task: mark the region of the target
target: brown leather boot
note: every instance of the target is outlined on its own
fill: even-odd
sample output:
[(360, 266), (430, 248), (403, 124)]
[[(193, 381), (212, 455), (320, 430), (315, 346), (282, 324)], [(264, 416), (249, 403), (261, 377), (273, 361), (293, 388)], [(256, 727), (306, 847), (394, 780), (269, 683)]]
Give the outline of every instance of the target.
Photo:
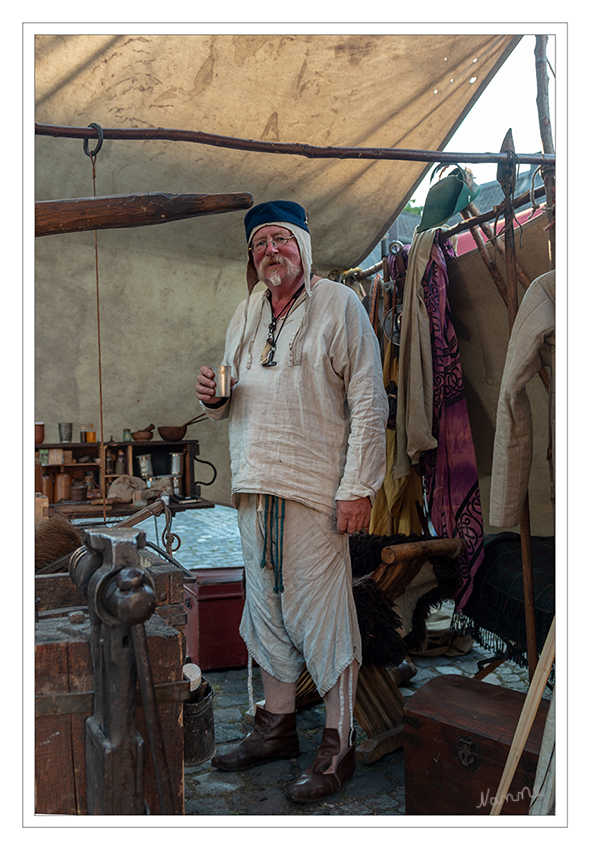
[(237, 748), (223, 755), (215, 755), (210, 763), (219, 769), (229, 771), (238, 771), (271, 761), (279, 759), (287, 759), (295, 757), (299, 754), (299, 745), (294, 712), (287, 714), (273, 714), (257, 705), (254, 721), (254, 729), (248, 734)]
[(355, 748), (356, 732), (353, 730), (352, 743), (339, 762), (334, 773), (324, 772), (330, 767), (333, 757), (340, 752), (340, 739), (337, 729), (324, 729), (322, 739), (313, 764), (302, 773), (286, 792), (287, 797), (297, 803), (305, 803), (317, 801), (340, 789), (344, 783), (353, 775), (355, 767)]

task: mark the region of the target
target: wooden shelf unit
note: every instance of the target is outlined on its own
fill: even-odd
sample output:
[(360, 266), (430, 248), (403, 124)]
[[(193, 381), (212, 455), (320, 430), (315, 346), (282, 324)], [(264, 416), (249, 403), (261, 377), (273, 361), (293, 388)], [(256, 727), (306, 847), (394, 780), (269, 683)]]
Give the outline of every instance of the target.
[[(66, 471), (73, 479), (83, 479), (86, 472), (91, 470), (96, 472), (95, 479), (99, 487), (101, 482), (100, 470), (109, 450), (116, 454), (122, 449), (125, 457), (125, 473), (104, 474), (107, 491), (111, 482), (122, 474), (142, 478), (138, 456), (150, 454), (154, 478), (171, 475), (172, 461), (170, 454), (181, 453), (182, 496), (196, 498), (200, 496), (200, 488), (195, 484), (194, 471), (194, 459), (199, 453), (199, 442), (195, 440), (184, 440), (173, 442), (151, 440), (153, 441), (112, 441), (104, 442), (101, 461), (101, 442), (88, 443), (43, 443), (35, 446), (35, 457), (41, 461), (43, 473)], [(50, 509), (74, 505), (74, 502), (50, 503)], [(56, 460), (57, 454), (60, 450), (72, 454), (71, 462), (67, 454), (66, 459)], [(38, 455), (46, 449), (50, 458), (54, 454), (52, 461), (44, 462)], [(84, 462), (78, 460), (87, 456), (92, 459)], [(79, 505), (86, 504), (80, 501)]]

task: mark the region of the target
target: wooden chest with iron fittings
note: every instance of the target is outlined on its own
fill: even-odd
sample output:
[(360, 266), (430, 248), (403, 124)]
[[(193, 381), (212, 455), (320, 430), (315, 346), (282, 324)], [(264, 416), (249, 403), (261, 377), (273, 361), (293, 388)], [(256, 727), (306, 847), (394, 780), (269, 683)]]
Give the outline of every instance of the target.
[[(525, 699), (526, 694), (459, 675), (443, 675), (428, 682), (407, 700), (404, 711), (406, 815), (489, 815), (506, 762)], [(501, 812), (507, 815), (527, 815), (533, 795), (543, 791), (534, 787), (536, 771), (549, 702), (543, 699)]]

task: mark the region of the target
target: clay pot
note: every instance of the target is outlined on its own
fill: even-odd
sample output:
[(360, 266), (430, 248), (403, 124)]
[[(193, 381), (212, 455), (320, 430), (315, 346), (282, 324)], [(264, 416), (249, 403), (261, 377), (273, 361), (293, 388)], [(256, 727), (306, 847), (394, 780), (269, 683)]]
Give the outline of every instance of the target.
[(44, 472), (42, 478), (42, 492), (48, 499), (51, 505), (54, 501), (54, 482), (53, 477), (49, 472)]
[(63, 472), (57, 474), (55, 481), (55, 494), (54, 492), (55, 502), (70, 500), (71, 482), (72, 480), (70, 474)]
[(42, 493), (42, 489), (43, 469), (42, 465), (38, 459), (35, 459), (35, 494)]
[(86, 484), (77, 482), (79, 483), (72, 484), (70, 490), (70, 499), (76, 502), (86, 501), (87, 497), (87, 492), (88, 488)]
[(44, 423), (40, 422), (35, 422), (35, 444), (38, 445), (42, 444), (44, 440)]

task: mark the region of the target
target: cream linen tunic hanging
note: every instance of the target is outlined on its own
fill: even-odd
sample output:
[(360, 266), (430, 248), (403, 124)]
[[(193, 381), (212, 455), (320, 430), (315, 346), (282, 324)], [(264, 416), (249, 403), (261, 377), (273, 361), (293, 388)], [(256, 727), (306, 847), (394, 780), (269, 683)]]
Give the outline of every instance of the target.
[[(224, 362), (232, 364), (232, 375), (237, 381), (229, 401), (217, 409), (203, 407), (213, 421), (229, 417), (229, 430), (233, 497), (239, 493), (264, 493), (294, 500), (334, 516), (336, 501), (369, 497), (372, 502), (383, 481), (385, 470), (385, 432), (388, 410), (377, 339), (358, 296), (342, 284), (320, 278), (310, 292), (303, 292), (288, 316), (278, 338), (274, 367), (265, 368), (259, 363), (272, 316), (267, 292), (256, 292), (239, 305), (228, 327)], [(300, 362), (292, 349), (305, 320)]]
[[(554, 408), (555, 390), (554, 374), (555, 358), (555, 271), (553, 270), (535, 279), (525, 293), (516, 316), (509, 343), (498, 402), (491, 478), (489, 523), (495, 527), (513, 527), (518, 525), (529, 481), (533, 452), (532, 446), (534, 423), (526, 386), (544, 364), (549, 367), (551, 384), (549, 403), (549, 435), (553, 434), (555, 412)], [(553, 460), (548, 469), (553, 483)]]

